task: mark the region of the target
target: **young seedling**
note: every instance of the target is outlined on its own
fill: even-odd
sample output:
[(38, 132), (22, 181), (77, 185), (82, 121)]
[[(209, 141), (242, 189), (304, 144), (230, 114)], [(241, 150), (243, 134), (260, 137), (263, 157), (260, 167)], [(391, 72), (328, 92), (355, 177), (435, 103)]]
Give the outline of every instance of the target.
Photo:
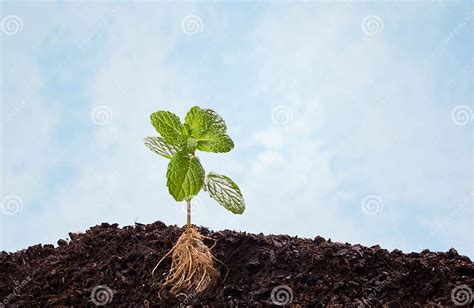
[(144, 138), (145, 145), (152, 151), (170, 160), (166, 174), (168, 191), (176, 201), (187, 201), (187, 220), (186, 229), (173, 247), (158, 263), (153, 270), (152, 274), (167, 256), (171, 255), (171, 267), (162, 285), (164, 288), (169, 287), (171, 293), (175, 295), (185, 292), (203, 293), (213, 287), (219, 276), (214, 264), (214, 258), (210, 249), (202, 242), (206, 237), (200, 234), (191, 224), (191, 200), (203, 189), (223, 207), (235, 214), (243, 214), (245, 207), (243, 196), (239, 188), (229, 177), (212, 172), (205, 176), (205, 172), (196, 154), (197, 150), (207, 152), (223, 153), (228, 152), (234, 147), (234, 143), (227, 134), (225, 122), (217, 113), (210, 109), (205, 109), (195, 106), (189, 110), (182, 125), (178, 116), (168, 111), (157, 111), (151, 115), (151, 122), (160, 136)]

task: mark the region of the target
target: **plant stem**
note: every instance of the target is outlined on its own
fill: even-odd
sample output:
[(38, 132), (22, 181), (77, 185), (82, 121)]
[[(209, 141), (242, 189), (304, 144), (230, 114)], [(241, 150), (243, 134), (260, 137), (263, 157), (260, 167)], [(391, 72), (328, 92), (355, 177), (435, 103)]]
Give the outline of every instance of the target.
[(191, 199), (189, 200), (187, 200), (187, 229), (189, 230), (191, 227)]

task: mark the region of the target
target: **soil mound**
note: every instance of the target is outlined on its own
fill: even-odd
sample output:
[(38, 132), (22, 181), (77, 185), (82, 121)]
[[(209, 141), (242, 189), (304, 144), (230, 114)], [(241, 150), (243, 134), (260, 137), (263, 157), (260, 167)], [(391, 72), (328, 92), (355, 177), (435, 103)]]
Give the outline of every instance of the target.
[[(121, 228), (116, 224), (103, 223), (88, 230), (84, 233), (69, 233), (70, 240), (59, 240), (57, 248), (52, 245), (36, 245), (14, 253), (1, 252), (0, 257), (0, 305), (40, 306), (53, 305), (95, 306), (105, 304), (112, 307), (163, 307), (191, 305), (217, 307), (230, 306), (249, 307), (278, 305), (347, 307), (376, 306), (398, 307), (405, 306), (473, 306), (474, 264), (468, 257), (460, 256), (453, 248), (447, 252), (432, 252), (425, 250), (420, 253), (405, 254), (397, 250), (390, 252), (377, 246), (369, 247), (332, 242), (321, 237), (305, 239), (283, 235), (259, 235), (230, 231), (212, 232), (204, 228), (199, 228), (202, 234), (215, 239), (214, 256), (223, 263), (217, 265), (222, 279), (214, 292), (205, 296), (182, 294), (176, 298), (163, 293), (158, 295), (160, 281), (170, 266), (170, 260), (164, 260), (152, 277), (150, 273), (160, 258), (171, 249), (184, 228), (168, 226), (160, 222), (147, 225), (138, 224)], [(206, 245), (214, 245), (211, 240)]]

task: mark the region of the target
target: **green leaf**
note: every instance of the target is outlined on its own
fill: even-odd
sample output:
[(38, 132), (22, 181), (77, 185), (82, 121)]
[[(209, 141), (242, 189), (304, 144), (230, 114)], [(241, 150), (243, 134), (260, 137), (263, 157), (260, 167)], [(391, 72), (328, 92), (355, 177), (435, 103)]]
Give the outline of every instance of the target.
[(203, 134), (215, 132), (220, 132), (225, 133), (227, 129), (226, 123), (225, 122), (223, 118), (213, 110), (211, 109), (205, 109), (203, 110), (204, 114), (206, 129)]
[(167, 184), (169, 192), (174, 198), (177, 201), (187, 200), (198, 194), (204, 184), (205, 172), (198, 158), (192, 155), (189, 155), (185, 153), (177, 153), (172, 157), (167, 169)]
[(198, 140), (198, 144), (197, 149), (207, 152), (223, 153), (228, 152), (234, 148), (234, 144), (231, 138), (227, 134), (223, 133), (217, 133), (213, 135), (208, 135), (204, 138)]
[(205, 129), (206, 125), (204, 122), (205, 121), (204, 116), (204, 110), (197, 106), (195, 106), (190, 109), (185, 117), (185, 121), (184, 122), (187, 127), (191, 132), (191, 133), (194, 137), (199, 136), (202, 130)]
[(194, 153), (194, 152), (196, 149), (198, 144), (195, 138), (191, 137), (188, 137), (185, 144), (183, 144), (183, 148), (186, 152), (190, 153)]
[(208, 134), (213, 134), (217, 132), (226, 133), (226, 126), (225, 122), (221, 116), (214, 111), (210, 109), (202, 109), (197, 106), (195, 106), (190, 109), (185, 118), (185, 125), (191, 130), (191, 134), (194, 138), (198, 139)]
[(178, 145), (182, 143), (184, 139), (183, 136), (183, 131), (184, 127), (180, 120), (178, 116), (170, 112), (166, 111), (158, 111), (150, 115), (152, 124), (164, 140), (168, 143), (174, 145)]
[(207, 176), (205, 180), (204, 190), (208, 191), (211, 197), (228, 210), (235, 214), (242, 214), (245, 209), (245, 204), (243, 196), (238, 186), (229, 177), (212, 172), (210, 172)]
[(229, 136), (226, 133), (227, 128), (225, 122), (221, 116), (220, 116), (214, 111), (210, 109), (202, 109), (196, 105), (190, 109), (185, 118), (185, 125), (190, 131), (190, 135), (198, 141), (197, 148), (199, 150), (209, 152), (229, 152), (234, 146), (233, 142)]
[(152, 151), (166, 158), (171, 159), (171, 157), (179, 151), (179, 149), (177, 146), (166, 143), (163, 138), (159, 137), (148, 137), (144, 139), (144, 144)]

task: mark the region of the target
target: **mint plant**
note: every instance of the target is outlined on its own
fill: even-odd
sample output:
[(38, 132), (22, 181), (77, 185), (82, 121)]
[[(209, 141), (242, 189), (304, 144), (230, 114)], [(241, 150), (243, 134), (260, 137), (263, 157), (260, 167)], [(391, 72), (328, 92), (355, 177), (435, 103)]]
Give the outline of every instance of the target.
[(196, 155), (196, 151), (223, 153), (229, 152), (235, 146), (232, 140), (227, 134), (225, 121), (214, 111), (210, 109), (205, 109), (195, 106), (190, 109), (186, 116), (183, 125), (178, 116), (168, 111), (157, 111), (151, 115), (151, 122), (160, 136), (150, 137), (145, 138), (145, 145), (152, 151), (170, 160), (166, 174), (168, 191), (176, 201), (189, 201), (203, 189), (223, 207), (235, 214), (242, 214), (246, 208), (243, 196), (237, 184), (227, 176), (211, 172), (206, 177), (204, 169)]
[(158, 263), (152, 271), (152, 274), (167, 256), (171, 254), (172, 260), (171, 268), (161, 287), (171, 287), (170, 292), (176, 295), (183, 292), (202, 293), (214, 286), (219, 275), (214, 265), (214, 258), (210, 250), (203, 242), (204, 237), (191, 225), (191, 200), (203, 189), (223, 207), (235, 214), (242, 214), (246, 208), (243, 196), (237, 184), (227, 176), (212, 172), (205, 175), (205, 171), (196, 155), (196, 151), (219, 153), (226, 153), (233, 149), (234, 143), (227, 133), (227, 128), (224, 120), (215, 111), (194, 106), (188, 111), (183, 124), (178, 116), (168, 111), (157, 111), (151, 115), (151, 122), (160, 136), (148, 137), (144, 140), (146, 146), (152, 151), (170, 160), (166, 174), (168, 191), (176, 201), (187, 201), (187, 227), (174, 246)]

